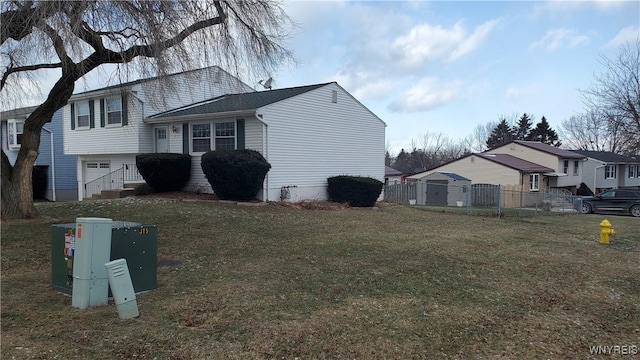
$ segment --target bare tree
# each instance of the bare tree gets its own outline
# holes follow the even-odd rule
[[[30,88],[24,84],[35,72],[53,69],[59,77],[44,100],[25,121],[21,145],[16,162],[12,167],[4,151],[1,159],[2,218],[32,217],[36,215],[31,186],[31,172],[38,153],[41,129],[52,117],[55,111],[63,107],[72,95],[76,82],[90,72],[106,64],[132,64],[139,73],[147,72],[162,76],[177,68],[187,67],[203,59],[239,72],[254,69],[264,74],[272,71],[284,60],[291,59],[291,54],[281,45],[286,37],[286,30],[291,23],[284,10],[278,3],[265,0],[121,1],[46,1],[2,1],[1,10],[0,53],[3,72],[0,81],[0,93],[3,97],[20,96],[20,91]]]
[[[487,140],[498,123],[490,121],[483,125],[481,124],[476,125],[471,134],[470,134],[462,140],[462,144],[469,152],[478,153],[482,152],[487,150],[486,143]]]
[[[567,147],[576,149],[594,151],[624,152],[623,145],[625,143],[620,135],[619,126],[617,123],[609,121],[603,114],[591,111],[589,112],[575,115],[562,122],[559,130],[563,138],[563,142]]]
[[[433,168],[455,159],[463,155],[466,151],[464,146],[460,143],[456,143],[450,138],[443,133],[434,133],[427,131],[418,139],[412,139],[412,146],[413,150],[411,154],[411,160],[412,166],[416,169],[420,169],[425,170]]]
[[[591,88],[582,91],[584,103],[590,111],[602,114],[613,127],[619,130],[624,143],[622,147],[635,154],[640,153],[640,36],[634,44],[627,43],[621,47],[617,58],[613,59],[603,57],[601,62],[605,69],[603,73],[595,77],[595,81]]]

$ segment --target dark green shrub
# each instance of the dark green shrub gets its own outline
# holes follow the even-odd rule
[[[144,183],[144,184],[137,185],[134,189],[134,195],[139,196],[144,195],[148,195],[153,193],[153,189],[148,184]]]
[[[220,150],[207,152],[202,156],[201,163],[202,169],[210,184],[214,192],[222,199],[235,200],[250,200],[255,198],[262,187],[264,179],[271,166],[260,153],[254,150],[243,149],[245,150]]]
[[[48,166],[43,166],[35,165],[32,170],[32,181],[33,199],[45,199],[48,183]]]
[[[336,176],[328,178],[328,186],[329,200],[334,202],[343,203],[347,203],[351,206],[358,207],[369,207],[374,206],[382,190],[383,183],[376,179],[368,177],[352,176]]]
[[[191,157],[187,154],[165,153],[150,153],[146,154],[140,154],[136,156],[136,165],[139,172],[148,185],[152,188],[154,192],[160,192],[177,191],[182,189],[190,179],[191,167]]]

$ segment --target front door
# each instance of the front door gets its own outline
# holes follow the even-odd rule
[[[160,153],[164,153],[168,152],[168,130],[166,126],[161,126],[163,127],[158,127],[154,128],[155,152]]]

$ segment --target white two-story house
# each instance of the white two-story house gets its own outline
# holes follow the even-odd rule
[[[216,66],[170,75],[168,77],[144,79],[76,94],[71,97],[68,104],[63,108],[64,154],[77,156],[78,199],[88,198],[111,186],[120,187],[112,184],[120,179],[137,175],[135,160],[137,154],[155,152],[168,152],[169,139],[176,134],[177,130],[163,125],[146,125],[143,120],[147,117],[169,110],[225,94],[256,91],[227,72]]]
[[[583,181],[595,194],[599,193],[603,190],[617,188],[640,189],[640,159],[630,157],[610,152],[575,150],[572,151],[588,158],[584,163]]]

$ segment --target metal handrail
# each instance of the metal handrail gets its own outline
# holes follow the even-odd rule
[[[84,196],[86,198],[105,190],[111,190],[123,188],[125,183],[132,182],[140,182],[144,181],[135,164],[124,164],[122,167],[92,181],[85,183],[84,188],[85,189]]]

